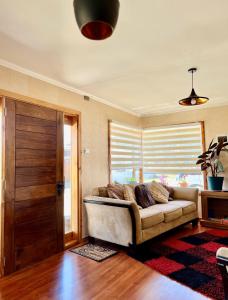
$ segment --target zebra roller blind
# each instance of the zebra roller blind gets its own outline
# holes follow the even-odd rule
[[[193,123],[189,124],[184,124],[172,126],[153,128],[144,129],[142,135],[143,171],[148,172],[162,174],[177,174],[181,173],[188,174],[200,174],[201,172],[200,167],[196,165],[197,156],[202,153],[202,136],[201,123]]]
[[[162,127],[156,127],[143,129],[139,129],[111,121],[110,126],[110,169],[111,181],[121,183],[128,183],[133,181],[138,182],[145,182],[158,179],[162,175],[169,183],[178,185],[183,178],[182,177],[188,175],[201,175],[200,167],[196,165],[197,158],[202,152],[202,126],[201,122],[196,123],[184,124]],[[186,179],[191,184],[202,184],[200,177],[194,176],[194,180],[192,176]]]
[[[116,122],[110,122],[110,146],[111,162],[111,166],[112,170],[119,169],[133,169],[131,168],[138,169],[141,165],[141,142],[142,144],[141,135],[141,130],[132,127],[128,127],[120,124]]]

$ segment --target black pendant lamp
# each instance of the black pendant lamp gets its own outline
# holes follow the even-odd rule
[[[191,68],[187,71],[191,73],[192,73],[192,90],[190,96],[179,101],[179,104],[185,106],[192,106],[204,104],[209,100],[209,98],[200,96],[197,95],[193,87],[193,75],[197,70],[197,68]]]
[[[118,20],[119,10],[120,5],[119,0],[74,0],[74,10],[77,23],[82,34],[89,39],[96,40],[102,40],[107,38],[111,36],[116,26]]]

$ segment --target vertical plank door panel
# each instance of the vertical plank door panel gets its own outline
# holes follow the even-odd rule
[[[35,105],[21,102],[11,99],[5,99],[5,106],[6,110],[5,121],[5,172],[6,188],[4,197],[5,207],[5,217],[4,254],[6,258],[4,274],[9,274],[13,272],[56,253],[63,249],[63,237],[64,233],[63,224],[63,191],[57,192],[57,182],[63,182],[63,113],[58,111]]]
[[[4,143],[3,158],[3,173],[5,184],[3,195],[4,198],[3,203],[4,211],[3,220],[3,224],[4,239],[3,243],[4,251],[4,273],[7,274],[11,273],[15,271],[15,254],[14,231],[14,211],[15,189],[15,101],[13,100],[4,98],[3,104],[4,108],[4,127],[5,129],[3,135]]]

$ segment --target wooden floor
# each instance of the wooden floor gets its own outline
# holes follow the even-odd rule
[[[91,260],[80,256],[68,251],[65,251],[27,269],[10,276],[0,279],[0,300],[35,300],[39,299],[46,300],[50,299],[67,300],[89,300],[93,299],[102,300],[123,299],[152,300],[202,300],[206,298],[186,287],[179,284],[160,274],[122,252],[100,263]],[[194,232],[203,231],[200,227],[192,231],[191,226],[176,230],[174,234],[177,237],[191,234]]]

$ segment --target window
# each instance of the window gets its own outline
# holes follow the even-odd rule
[[[189,187],[196,187],[203,188],[204,184],[202,174],[199,166],[196,166],[197,156],[202,153],[202,136],[201,123],[192,123],[190,124],[185,124],[173,126],[155,128],[151,128],[143,130],[143,173],[145,182],[153,180],[162,182],[163,183],[174,186]]]
[[[159,181],[173,186],[190,187],[196,187],[203,188],[204,184],[204,179],[199,166],[196,165],[197,156],[202,153],[202,122],[195,123],[176,125],[171,126],[142,129],[138,129],[130,127],[114,122],[110,122],[110,161],[111,181],[117,183],[148,182],[152,180]]]
[[[72,152],[72,142],[71,129],[71,125],[65,123],[64,126],[64,179],[65,181],[64,186],[65,184],[64,191],[64,207],[65,233],[68,233],[72,231],[71,217],[72,211],[72,175],[71,168],[72,162],[71,164]]]
[[[77,144],[78,135],[77,128],[77,118],[72,116],[65,116],[64,121],[64,222],[65,242],[65,246],[69,244],[77,239],[78,231],[78,222],[77,218],[78,202],[78,186],[77,184],[78,178],[77,153],[78,155]]]
[[[120,184],[139,182],[141,162],[141,130],[131,127],[122,125],[118,123],[114,122],[110,122],[110,152],[111,160],[110,158],[111,172],[111,181],[117,183],[122,183]]]

